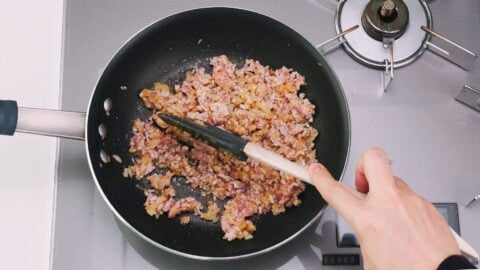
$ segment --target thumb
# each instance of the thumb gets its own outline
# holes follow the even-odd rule
[[[315,163],[309,166],[309,174],[315,186],[325,200],[338,212],[345,218],[350,221],[358,211],[360,207],[360,202],[359,198],[354,195],[347,187],[335,180],[328,170],[324,166],[319,163]]]

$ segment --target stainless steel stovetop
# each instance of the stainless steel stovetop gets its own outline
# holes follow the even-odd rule
[[[480,251],[480,204],[464,207],[474,196],[480,194],[480,113],[454,100],[465,83],[480,89],[480,60],[468,72],[427,51],[411,65],[395,70],[395,78],[387,92],[383,92],[383,71],[369,68],[356,62],[342,49],[337,49],[326,56],[339,78],[345,90],[350,108],[352,125],[352,145],[344,179],[346,184],[353,184],[355,162],[366,148],[376,145],[386,149],[395,173],[406,180],[417,192],[433,202],[457,204],[461,235],[476,249]],[[324,266],[322,260],[324,254],[359,254],[359,248],[337,247],[337,227],[344,232],[349,232],[348,225],[329,207],[320,222],[290,243],[265,255],[233,262],[201,262],[179,257],[154,248],[129,234],[122,234],[113,216],[96,190],[89,171],[83,142],[61,140],[59,148],[51,264],[53,269],[194,269],[347,269],[359,269],[361,266]],[[188,9],[211,6],[227,6],[247,9],[271,16],[296,30],[315,46],[335,35],[334,18],[337,0],[245,1],[161,1],[67,0],[65,6],[63,57],[62,108],[67,110],[82,111],[86,108],[90,94],[104,67],[115,52],[132,35],[148,24],[169,15]],[[428,1],[433,17],[433,29],[474,52],[480,53],[480,2],[472,0]]]

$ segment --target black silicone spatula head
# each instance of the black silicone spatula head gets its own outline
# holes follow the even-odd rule
[[[201,139],[205,141],[210,145],[218,149],[227,151],[233,153],[238,158],[242,160],[248,159],[243,150],[248,141],[247,141],[240,137],[217,127],[201,121],[182,118],[173,115],[160,113],[158,116],[169,125],[177,127],[193,136],[193,137]]]

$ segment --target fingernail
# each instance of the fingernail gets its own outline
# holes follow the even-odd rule
[[[319,163],[315,163],[311,165],[310,168],[312,172],[319,172],[323,169],[323,165],[322,165]]]

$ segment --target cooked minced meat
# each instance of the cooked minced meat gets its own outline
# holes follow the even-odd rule
[[[207,212],[201,214],[200,217],[203,219],[208,220],[214,223],[216,223],[218,220],[218,214],[220,210],[218,206],[215,202],[211,201],[209,201],[207,205]]]
[[[145,121],[136,120],[133,125],[133,136],[130,143],[130,152],[137,157],[136,163],[125,169],[124,176],[141,179],[147,175],[153,189],[145,192],[147,197],[145,207],[148,214],[157,216],[168,212],[168,216],[176,216],[178,208],[182,211],[199,211],[199,203],[189,200],[186,208],[177,204],[186,203],[185,198],[177,201],[165,191],[169,184],[168,178],[173,174],[185,176],[191,186],[226,202],[220,218],[225,240],[250,239],[256,228],[248,218],[256,214],[265,214],[271,212],[275,215],[284,212],[285,208],[300,204],[299,194],[304,190],[304,185],[300,180],[271,168],[251,159],[240,161],[227,152],[219,151],[179,130],[167,125],[154,114],[161,112],[203,121],[219,127],[276,152],[288,159],[302,165],[310,164],[316,160],[313,141],[317,135],[317,131],[309,124],[313,121],[314,105],[298,91],[305,82],[304,77],[291,69],[284,67],[275,70],[254,60],[246,60],[245,65],[239,69],[223,55],[211,58],[212,74],[206,73],[205,68],[197,68],[187,73],[184,81],[172,90],[165,84],[155,83],[153,89],[142,89],[140,96],[146,106],[154,111],[152,116]],[[156,175],[148,176],[157,167],[166,167],[171,171],[170,175],[162,176]]]
[[[162,190],[163,191],[166,187],[170,186],[170,181],[173,175],[174,174],[169,171],[166,174],[162,175],[156,174],[156,173],[151,175],[147,177],[147,179],[152,187],[158,190]]]
[[[186,197],[188,198],[183,198],[175,202],[175,204],[169,209],[168,216],[170,218],[172,218],[183,212],[193,212],[198,215],[199,213],[200,215],[200,210],[202,209],[202,205],[195,199],[192,197]]]
[[[188,216],[182,216],[180,219],[180,223],[183,225],[185,225],[189,223],[190,221],[190,217]]]

